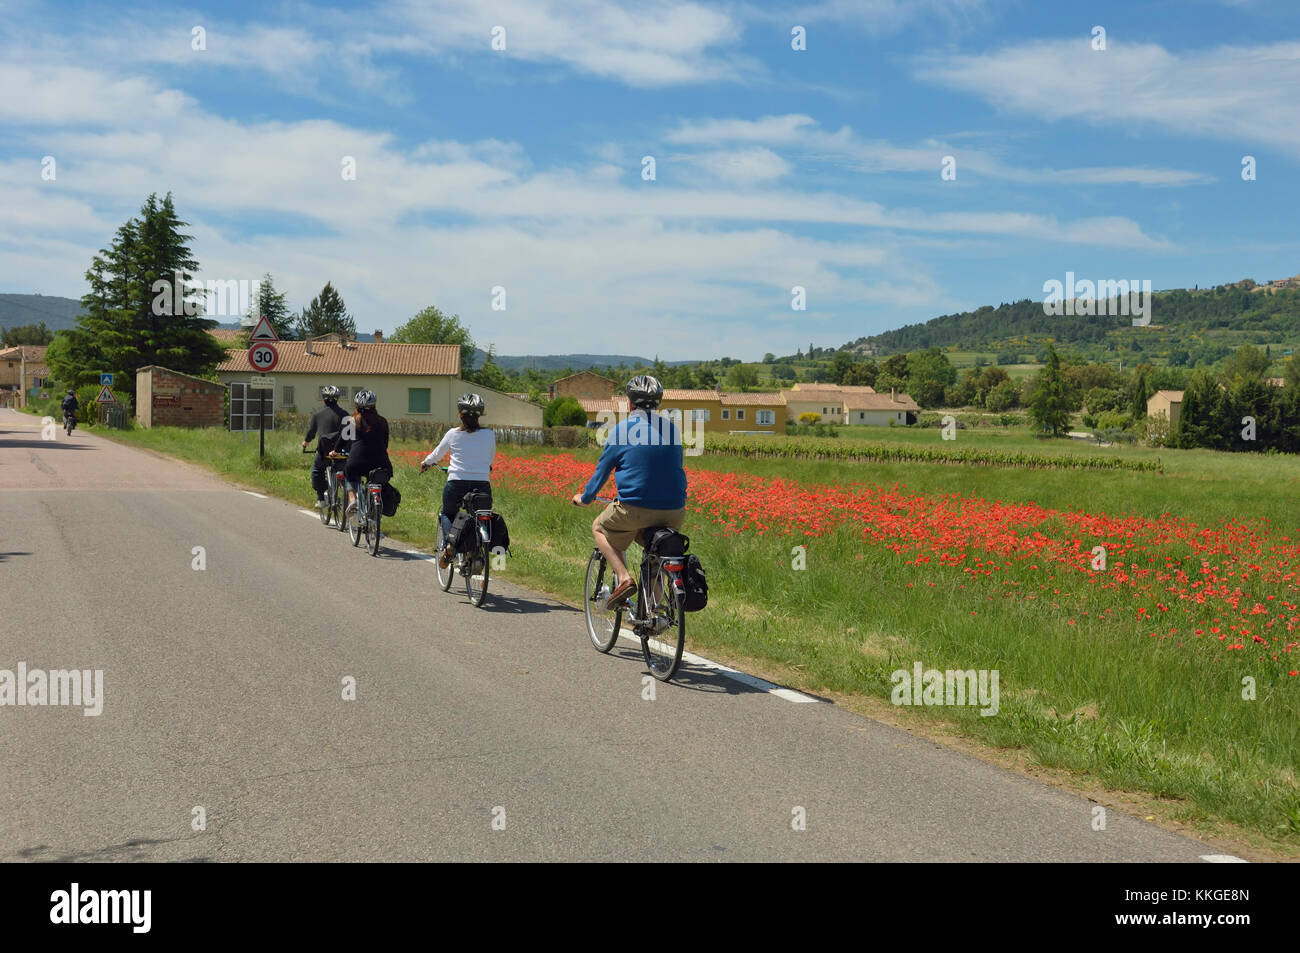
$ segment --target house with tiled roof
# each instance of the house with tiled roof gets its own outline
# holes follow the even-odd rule
[[[565,396],[572,396],[578,399],[612,399],[620,387],[618,382],[590,371],[582,371],[559,379],[552,383],[549,392],[552,399]]]
[[[39,396],[42,388],[47,386],[51,373],[45,362],[46,345],[18,345],[0,351],[0,405],[22,407],[34,396]]]
[[[378,413],[391,420],[402,418],[443,423],[457,423],[456,402],[461,393],[476,392],[483,396],[488,408],[482,419],[485,426],[542,427],[542,409],[535,404],[461,379],[459,345],[411,344],[351,341],[332,333],[304,341],[272,341],[279,357],[275,367],[265,374],[276,381],[270,397],[276,411],[310,413],[320,406],[320,388],[332,384],[341,390],[340,405],[350,409],[352,396],[363,389],[376,393]],[[245,350],[233,350],[216,370],[219,379],[230,388],[230,429],[256,426],[259,402],[257,393],[246,386],[254,373]]]
[[[694,421],[708,433],[722,433],[736,431],[771,433],[784,433],[784,406],[780,394],[772,392],[725,392],[707,389],[665,389],[659,408],[661,412],[680,421]],[[617,395],[611,398],[577,398],[591,422],[597,421],[601,412],[612,412],[622,415],[629,411],[626,396]]]
[[[787,420],[796,423],[803,414],[816,414],[825,423],[884,426],[894,423],[904,425],[915,423],[920,408],[909,395],[897,393],[893,388],[889,394],[879,394],[870,386],[817,383],[796,383],[791,389],[782,391],[785,402]]]
[[[1147,417],[1163,417],[1168,420],[1170,428],[1175,428],[1179,420],[1184,395],[1184,391],[1164,390],[1158,390],[1147,399]]]

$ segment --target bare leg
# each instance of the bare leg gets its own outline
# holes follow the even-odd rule
[[[623,552],[615,550],[600,527],[593,522],[593,535],[598,549],[608,562],[615,574],[615,586],[630,576],[625,563]]]

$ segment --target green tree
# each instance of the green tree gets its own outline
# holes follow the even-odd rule
[[[109,247],[96,254],[85,277],[91,290],[81,298],[82,312],[74,329],[57,333],[45,358],[54,377],[70,385],[96,384],[101,370],[121,374],[117,389],[134,394],[135,370],[155,363],[186,374],[208,375],[226,355],[223,347],[208,331],[217,323],[202,316],[203,305],[191,288],[198,266],[182,230],[187,224],[178,218],[170,192],[161,202],[152,193],[141,208],[140,216],[127,221],[118,229]]]
[[[751,389],[757,384],[758,376],[755,369],[744,364],[736,363],[728,369],[727,380],[728,385],[743,392]]]
[[[1061,435],[1067,431],[1069,416],[1067,406],[1066,386],[1062,376],[1059,356],[1049,344],[1046,355],[1046,365],[1037,375],[1037,383],[1029,410],[1030,417],[1039,431],[1054,437]]]
[[[988,411],[1000,413],[1018,406],[1020,399],[1020,388],[1014,381],[1007,379],[1001,381],[987,392],[984,405]]]
[[[1227,382],[1238,380],[1262,380],[1271,365],[1271,359],[1262,351],[1251,345],[1244,345],[1232,353],[1224,365],[1224,376]]]
[[[478,384],[504,392],[508,386],[507,374],[495,363],[495,344],[490,344],[489,348],[483,365],[468,378]]]
[[[775,355],[770,352],[766,352],[761,363],[769,364],[769,365],[774,363],[776,359]]]
[[[1132,397],[1130,407],[1130,413],[1135,421],[1143,418],[1146,414],[1147,401],[1154,392],[1150,387],[1148,380],[1149,365],[1139,364],[1135,372]]]
[[[550,402],[543,410],[543,422],[545,427],[568,426],[584,426],[588,420],[587,415],[576,398],[570,395],[564,395]]]
[[[447,316],[435,306],[428,306],[417,313],[408,321],[396,328],[390,339],[394,343],[458,344],[461,352],[461,375],[467,375],[472,371],[475,347],[468,328],[461,323],[458,315]]]
[[[831,381],[838,384],[845,384],[844,379],[853,365],[854,361],[851,353],[847,351],[837,351],[831,359],[828,369],[828,376]]]
[[[288,308],[286,294],[276,291],[272,275],[267,272],[259,283],[257,299],[251,303],[245,315],[248,325],[241,333],[241,346],[247,347],[249,334],[259,317],[266,317],[278,338],[282,340],[293,340],[295,336],[295,318]]]
[[[841,380],[841,384],[845,386],[875,386],[879,375],[879,369],[875,362],[870,360],[852,364]]]
[[[12,327],[4,329],[0,336],[0,347],[7,348],[22,345],[29,345],[42,346],[50,344],[54,337],[53,333],[47,329],[44,322],[39,323]]]
[[[298,336],[303,339],[336,332],[350,340],[355,340],[356,334],[355,320],[347,310],[346,305],[336,289],[327,281],[321,292],[298,316],[295,329]]]

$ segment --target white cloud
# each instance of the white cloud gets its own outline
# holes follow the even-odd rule
[[[1086,38],[1025,43],[982,54],[927,56],[919,60],[913,77],[979,96],[1001,109],[1054,121],[1078,120],[1111,131],[1115,142],[1134,131],[1135,126],[1147,126],[1185,135],[1237,143],[1245,153],[1256,143],[1266,143],[1300,155],[1300,43],[1292,41],[1250,46],[1228,46],[1175,53],[1151,43],[1127,43],[1111,35],[1106,52],[1092,51]]]

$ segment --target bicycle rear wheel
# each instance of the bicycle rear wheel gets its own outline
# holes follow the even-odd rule
[[[377,557],[379,549],[380,539],[380,527],[382,516],[382,505],[379,500],[371,499],[368,505],[368,509],[372,514],[372,525],[373,535],[369,541],[371,555]]]
[[[684,594],[676,589],[671,573],[661,567],[657,574],[655,592],[644,593],[648,604],[653,599],[656,608],[651,616],[652,629],[642,635],[643,657],[655,678],[664,681],[671,679],[680,665],[685,643],[685,627]]]
[[[604,608],[611,591],[610,579],[613,575],[605,559],[595,550],[589,559],[584,582],[584,602],[587,631],[593,645],[600,653],[608,653],[617,641],[622,613],[620,608],[610,612]]]
[[[468,598],[473,606],[481,607],[485,600],[488,587],[490,560],[489,545],[480,539],[478,545],[465,556],[466,565],[465,570],[465,575]]]
[[[322,499],[319,503],[319,513],[320,519],[323,525],[328,526],[331,518],[331,510],[333,498],[333,481],[331,480],[327,470],[327,488]]]

